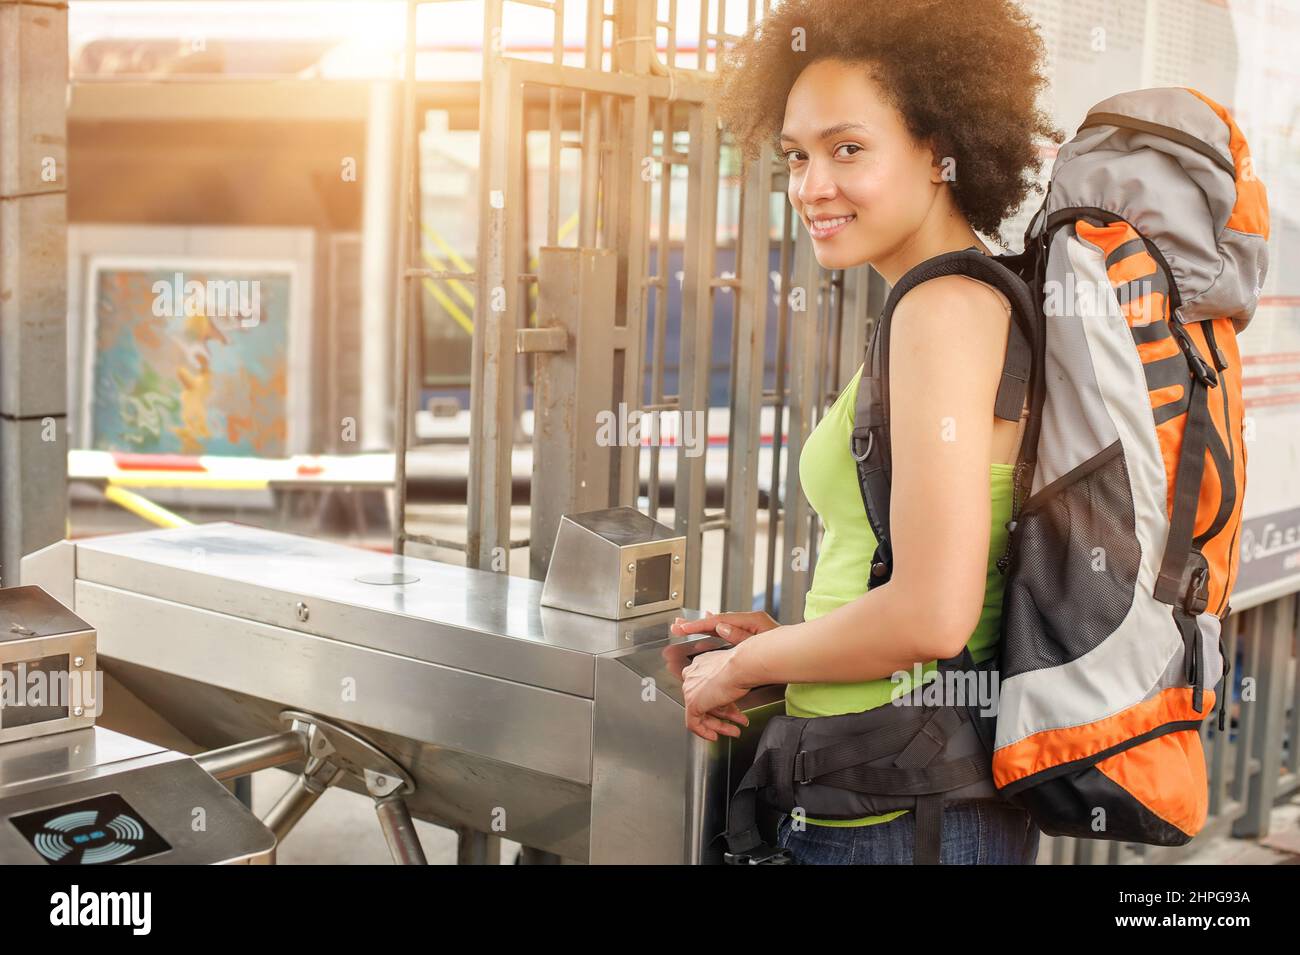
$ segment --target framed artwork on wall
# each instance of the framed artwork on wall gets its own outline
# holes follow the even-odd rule
[[[258,233],[267,252],[277,251],[262,230],[209,229],[200,249],[144,252],[141,246],[165,246],[146,235],[180,230],[116,228],[113,233],[134,232],[128,253],[113,252],[114,241],[90,243],[70,266],[79,269],[80,300],[73,315],[77,330],[72,367],[77,369],[75,434],[84,449],[152,454],[233,455],[277,458],[300,452],[310,440],[312,244],[307,235],[302,256],[233,256],[229,252],[248,245],[232,233]]]

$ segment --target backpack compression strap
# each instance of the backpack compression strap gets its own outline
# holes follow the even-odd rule
[[[1199,625],[1195,618],[1207,608],[1209,567],[1193,535],[1209,438],[1213,428],[1209,407],[1208,390],[1220,386],[1218,376],[1227,366],[1213,338],[1212,326],[1207,323],[1205,329],[1214,364],[1212,369],[1203,359],[1181,324],[1176,309],[1168,324],[1189,363],[1189,406],[1180,456],[1175,474],[1173,512],[1161,566],[1153,596],[1172,607],[1172,615],[1183,637],[1189,666],[1188,679],[1193,689],[1193,708],[1199,713],[1203,706],[1203,679]]]
[[[892,288],[868,346],[862,379],[858,390],[851,450],[857,466],[860,491],[877,544],[868,582],[868,589],[887,582],[892,572],[889,519],[891,470],[889,419],[889,329],[895,307],[905,292],[925,281],[944,275],[962,274],[992,284],[1006,295],[1012,307],[1012,322],[994,409],[995,416],[1009,421],[1019,421],[1029,385],[1033,354],[1034,308],[1026,282],[993,257],[971,249],[941,254],[912,267]]]

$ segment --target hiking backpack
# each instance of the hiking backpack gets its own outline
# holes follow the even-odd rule
[[[1096,104],[1056,157],[1043,203],[1029,224],[1021,254],[992,256],[970,250],[946,253],[914,266],[892,288],[867,348],[852,439],[862,497],[877,543],[867,586],[874,589],[890,579],[889,329],[894,307],[909,289],[939,275],[964,274],[996,286],[1012,304],[1012,320],[994,414],[1018,422],[1027,396],[1029,412],[1016,464],[1007,545],[996,566],[1005,576],[996,716],[976,714],[976,706],[892,707],[830,718],[773,717],[760,740],[754,765],[733,798],[727,836],[731,862],[788,861],[789,854],[762,844],[753,821],[755,797],[782,811],[801,806],[809,817],[854,818],[862,807],[917,809],[916,861],[937,862],[942,801],[972,794],[971,730],[985,742],[978,784],[1028,811],[1044,834],[1169,846],[1184,845],[1205,825],[1209,789],[1199,729],[1218,702],[1220,732],[1231,691],[1221,635],[1237,570],[1246,467],[1239,334],[1253,317],[1267,270],[1268,209],[1244,139],[1227,110],[1194,89],[1173,87],[1125,92]],[[939,671],[975,669],[968,649],[939,664]],[[885,745],[884,721],[905,729]]]

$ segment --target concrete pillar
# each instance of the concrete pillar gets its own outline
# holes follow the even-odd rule
[[[17,584],[19,557],[66,536],[67,379],[66,374],[66,114],[68,83],[67,14],[65,4],[0,0],[0,584]]]

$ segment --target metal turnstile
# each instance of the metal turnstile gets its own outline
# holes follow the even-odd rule
[[[284,731],[285,711],[296,711],[345,729],[403,767],[412,783],[404,798],[411,815],[467,833],[498,836],[574,861],[685,863],[720,862],[727,797],[752,758],[752,747],[768,717],[782,711],[783,687],[758,687],[739,703],[752,722],[740,740],[704,741],[685,730],[679,669],[692,654],[725,646],[717,637],[677,639],[668,634],[673,616],[698,617],[697,611],[666,610],[616,621],[542,605],[542,582],[418,559],[399,557],[221,522],[55,544],[23,560],[23,582],[40,584],[98,629],[100,665],[109,676],[101,722],[115,727],[115,693],[135,698],[200,747],[224,747]],[[671,601],[674,581],[647,550],[645,563],[630,561],[634,604],[666,578]],[[367,786],[357,774],[341,774],[334,783],[366,794]]]

